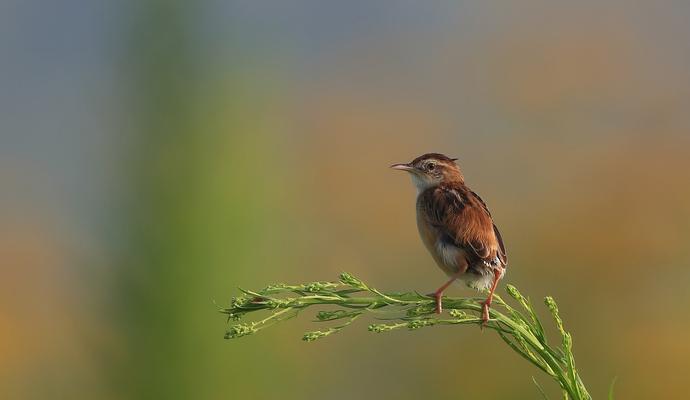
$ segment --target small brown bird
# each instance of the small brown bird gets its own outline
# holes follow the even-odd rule
[[[445,289],[457,279],[463,280],[470,287],[480,290],[489,289],[489,295],[483,303],[482,314],[483,325],[489,321],[489,310],[496,285],[506,272],[507,257],[502,238],[484,201],[465,185],[463,175],[455,160],[442,154],[432,153],[420,156],[409,163],[395,164],[390,168],[409,172],[417,189],[417,225],[422,241],[438,265],[451,279],[432,294],[436,300],[436,313],[442,313],[442,296]]]

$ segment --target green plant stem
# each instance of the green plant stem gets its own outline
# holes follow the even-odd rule
[[[367,312],[387,323],[369,325],[369,331],[382,332],[406,327],[411,330],[437,325],[481,325],[482,298],[464,298],[444,297],[442,301],[444,309],[448,310],[448,315],[434,315],[434,298],[413,292],[399,293],[382,293],[349,274],[343,273],[339,282],[315,282],[299,285],[272,285],[258,292],[243,290],[243,296],[233,298],[230,307],[219,309],[231,320],[239,320],[248,314],[260,311],[269,311],[271,315],[258,321],[233,324],[226,333],[226,338],[236,338],[254,333],[281,321],[294,317],[301,311],[312,306],[335,306],[335,311],[322,311],[317,314],[317,322],[324,322],[347,319],[343,324],[331,328],[305,333],[303,340],[312,341],[339,332]],[[494,305],[489,312],[490,319],[485,327],[496,332],[510,348],[551,377],[561,388],[564,398],[576,400],[592,400],[576,370],[572,347],[572,337],[564,329],[555,301],[548,296],[544,301],[550,310],[562,339],[560,348],[549,345],[541,322],[531,304],[515,287],[508,285],[507,292],[518,303],[522,310],[515,308],[496,295]]]

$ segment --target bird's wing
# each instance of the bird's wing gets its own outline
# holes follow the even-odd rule
[[[499,246],[499,250],[498,254],[497,254],[503,266],[507,266],[508,261],[507,257],[507,253],[505,247],[501,234],[496,225],[494,224],[493,226],[494,232],[498,242]]]
[[[503,240],[499,230],[495,224],[492,220],[494,234],[498,243],[499,247],[497,255],[504,266],[507,265],[507,254]],[[487,205],[479,195],[473,191],[470,191],[471,196],[475,198],[481,205],[488,216],[492,218],[489,210]]]
[[[445,237],[451,239],[456,246],[469,250],[477,259],[490,262],[498,259],[502,265],[507,265],[507,258],[503,242],[500,233],[494,223],[486,205],[480,197],[465,187],[456,185],[441,185],[424,193],[425,198],[423,202],[424,206],[422,210],[427,221],[441,231]]]

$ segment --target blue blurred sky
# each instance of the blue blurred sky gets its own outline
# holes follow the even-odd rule
[[[542,1],[506,4],[487,2],[415,2],[355,1],[345,2],[293,1],[286,2],[208,1],[185,7],[193,15],[188,30],[194,44],[194,80],[215,82],[230,70],[269,77],[290,90],[303,85],[324,91],[336,86],[350,86],[354,92],[363,88],[372,95],[410,97],[454,118],[455,128],[475,128],[486,134],[506,129],[504,121],[490,116],[502,113],[500,100],[494,99],[488,78],[496,75],[488,61],[475,58],[500,52],[506,42],[542,37],[529,45],[549,45],[545,31],[555,35],[583,36],[610,28],[611,40],[618,41],[637,77],[648,81],[626,83],[657,86],[657,91],[687,96],[690,62],[690,7],[686,1],[641,2],[605,2],[589,1],[566,4]],[[137,95],[127,78],[127,50],[133,26],[146,33],[145,21],[138,21],[132,12],[146,3],[73,0],[49,3],[32,1],[7,0],[0,5],[0,118],[2,122],[1,152],[26,175],[35,178],[33,201],[43,202],[38,206],[56,207],[89,233],[95,233],[90,221],[99,221],[118,175],[112,170],[128,136],[128,97]],[[629,120],[642,111],[631,106],[618,110]],[[688,118],[685,112],[675,118]],[[510,74],[510,68],[498,73]],[[485,84],[484,92],[476,88]]]

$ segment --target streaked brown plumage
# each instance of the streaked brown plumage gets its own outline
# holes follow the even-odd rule
[[[392,168],[409,172],[418,191],[417,200],[417,224],[422,241],[438,265],[451,279],[434,293],[437,313],[442,311],[442,293],[456,278],[465,281],[467,285],[479,290],[489,289],[489,295],[484,304],[482,315],[485,324],[490,316],[488,312],[497,282],[503,277],[507,263],[506,251],[500,234],[484,201],[465,185],[463,176],[455,160],[439,153],[431,153],[420,156],[408,164],[393,164]]]

